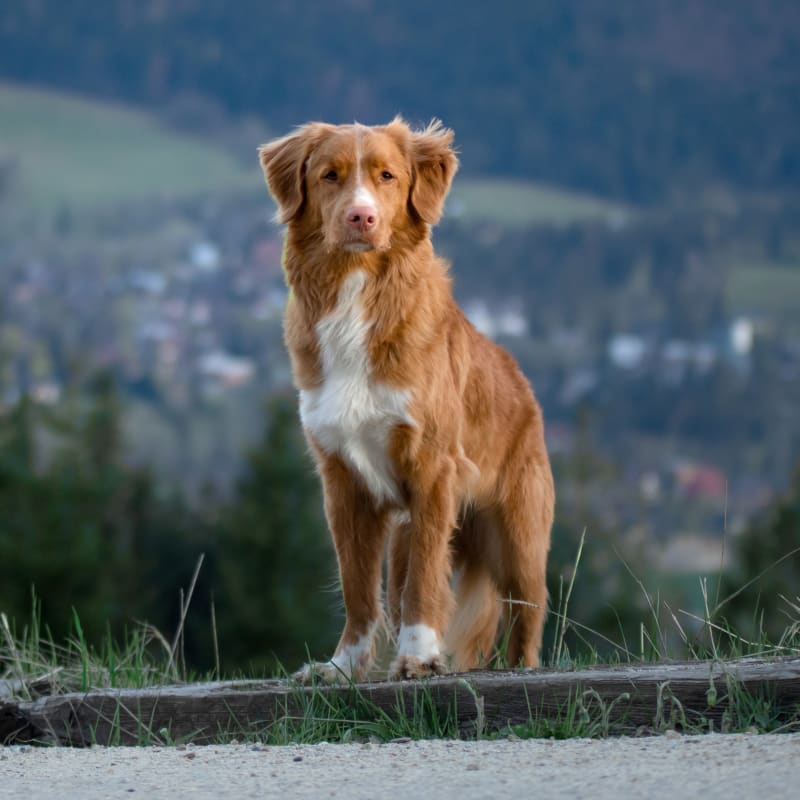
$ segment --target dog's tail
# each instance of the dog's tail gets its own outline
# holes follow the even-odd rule
[[[487,570],[481,567],[471,565],[464,568],[458,576],[455,587],[456,608],[445,636],[445,650],[451,658],[453,667],[457,672],[487,666],[494,653],[499,619],[502,610],[496,587]]]

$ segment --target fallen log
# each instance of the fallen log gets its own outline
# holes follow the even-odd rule
[[[670,729],[720,729],[737,723],[735,716],[754,700],[763,704],[776,719],[795,719],[800,712],[800,656],[769,659],[748,658],[731,661],[701,661],[600,666],[571,671],[551,670],[479,671],[443,676],[424,681],[378,682],[341,686],[301,687],[282,680],[216,682],[135,689],[101,690],[44,697],[31,702],[0,702],[0,743],[38,742],[76,746],[184,742],[205,743],[264,736],[274,725],[288,725],[320,715],[338,715],[354,724],[432,714],[457,724],[462,735],[475,736],[540,719],[559,719],[572,707],[597,723],[604,734]]]

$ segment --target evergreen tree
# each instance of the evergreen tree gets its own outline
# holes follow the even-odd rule
[[[755,521],[751,526],[736,542],[734,566],[722,583],[720,616],[726,619],[747,639],[764,631],[772,642],[777,642],[791,624],[791,615],[788,603],[800,604],[800,499],[800,464],[794,473],[789,489],[763,517]]]
[[[221,654],[227,665],[268,664],[276,657],[290,669],[305,658],[306,650],[322,654],[332,648],[338,628],[338,602],[332,590],[335,585],[335,563],[325,524],[318,480],[308,457],[296,415],[294,398],[281,395],[272,399],[267,408],[267,426],[261,443],[249,456],[246,472],[238,485],[236,495],[222,523],[220,557],[223,585],[217,600],[221,623]]]
[[[101,373],[89,382],[88,398],[77,391],[57,410],[44,410],[25,398],[0,421],[0,610],[23,625],[30,615],[32,589],[41,602],[43,621],[58,640],[70,631],[73,607],[78,613],[87,639],[97,641],[110,629],[118,635],[135,620],[146,620],[170,635],[176,628],[179,587],[186,587],[201,551],[210,556],[192,606],[192,626],[204,629],[204,636],[191,644],[187,657],[195,651],[207,665],[212,662],[207,602],[203,602],[214,569],[206,527],[177,498],[167,499],[159,496],[149,472],[124,465],[121,450],[121,405],[112,378]]]
[[[47,623],[58,636],[68,629],[72,606],[83,598],[97,598],[95,585],[106,564],[97,510],[100,500],[95,486],[76,469],[63,469],[61,464],[37,464],[44,459],[36,440],[46,435],[64,441],[63,430],[56,432],[26,396],[2,421],[0,433],[0,610],[21,621],[29,617],[32,588],[43,602]],[[91,607],[100,615],[105,610],[97,603]],[[90,613],[87,623],[93,625]]]

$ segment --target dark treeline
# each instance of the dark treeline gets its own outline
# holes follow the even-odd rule
[[[335,567],[324,529],[317,483],[302,444],[291,399],[278,395],[269,402],[263,442],[254,450],[232,501],[190,507],[171,491],[165,491],[147,470],[125,466],[121,453],[119,396],[109,375],[103,373],[56,411],[43,409],[26,399],[0,419],[0,609],[20,628],[30,621],[34,595],[41,606],[42,622],[58,642],[71,631],[74,610],[88,639],[97,644],[108,632],[118,640],[137,622],[148,622],[170,638],[178,626],[180,589],[187,590],[200,555],[204,559],[186,623],[186,658],[191,667],[213,667],[211,604],[215,608],[223,666],[227,669],[275,669],[275,659],[292,663],[303,657],[306,642],[329,649],[339,606],[320,590],[334,581]]]
[[[193,108],[190,126],[203,127],[202,104],[211,112],[259,115],[275,133],[314,117],[339,122],[384,122],[400,111],[417,122],[436,115],[455,127],[472,171],[537,178],[643,202],[663,200],[677,186],[697,186],[708,180],[756,190],[796,186],[800,177],[800,58],[800,16],[793,0],[664,2],[524,1],[492,5],[441,0],[434,11],[422,0],[393,4],[374,2],[238,2],[234,6],[200,0],[162,2],[63,0],[57,4],[20,0],[0,9],[0,73],[9,79],[36,82],[163,108]]]

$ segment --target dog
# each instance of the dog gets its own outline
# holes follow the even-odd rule
[[[458,165],[453,132],[434,119],[424,130],[412,130],[399,116],[385,126],[308,124],[258,149],[266,183],[278,206],[277,220],[285,225],[284,268],[290,292],[283,329],[299,398],[300,419],[322,480],[326,516],[336,551],[347,620],[332,658],[306,665],[294,676],[300,681],[363,681],[374,666],[376,636],[383,623],[382,584],[384,554],[388,554],[386,599],[397,651],[389,670],[389,679],[411,679],[488,665],[501,630],[507,630],[507,661],[512,665],[538,666],[547,599],[546,566],[555,501],[553,479],[544,441],[542,412],[528,383],[510,354],[476,331],[453,300],[447,263],[436,256],[430,239]]]

